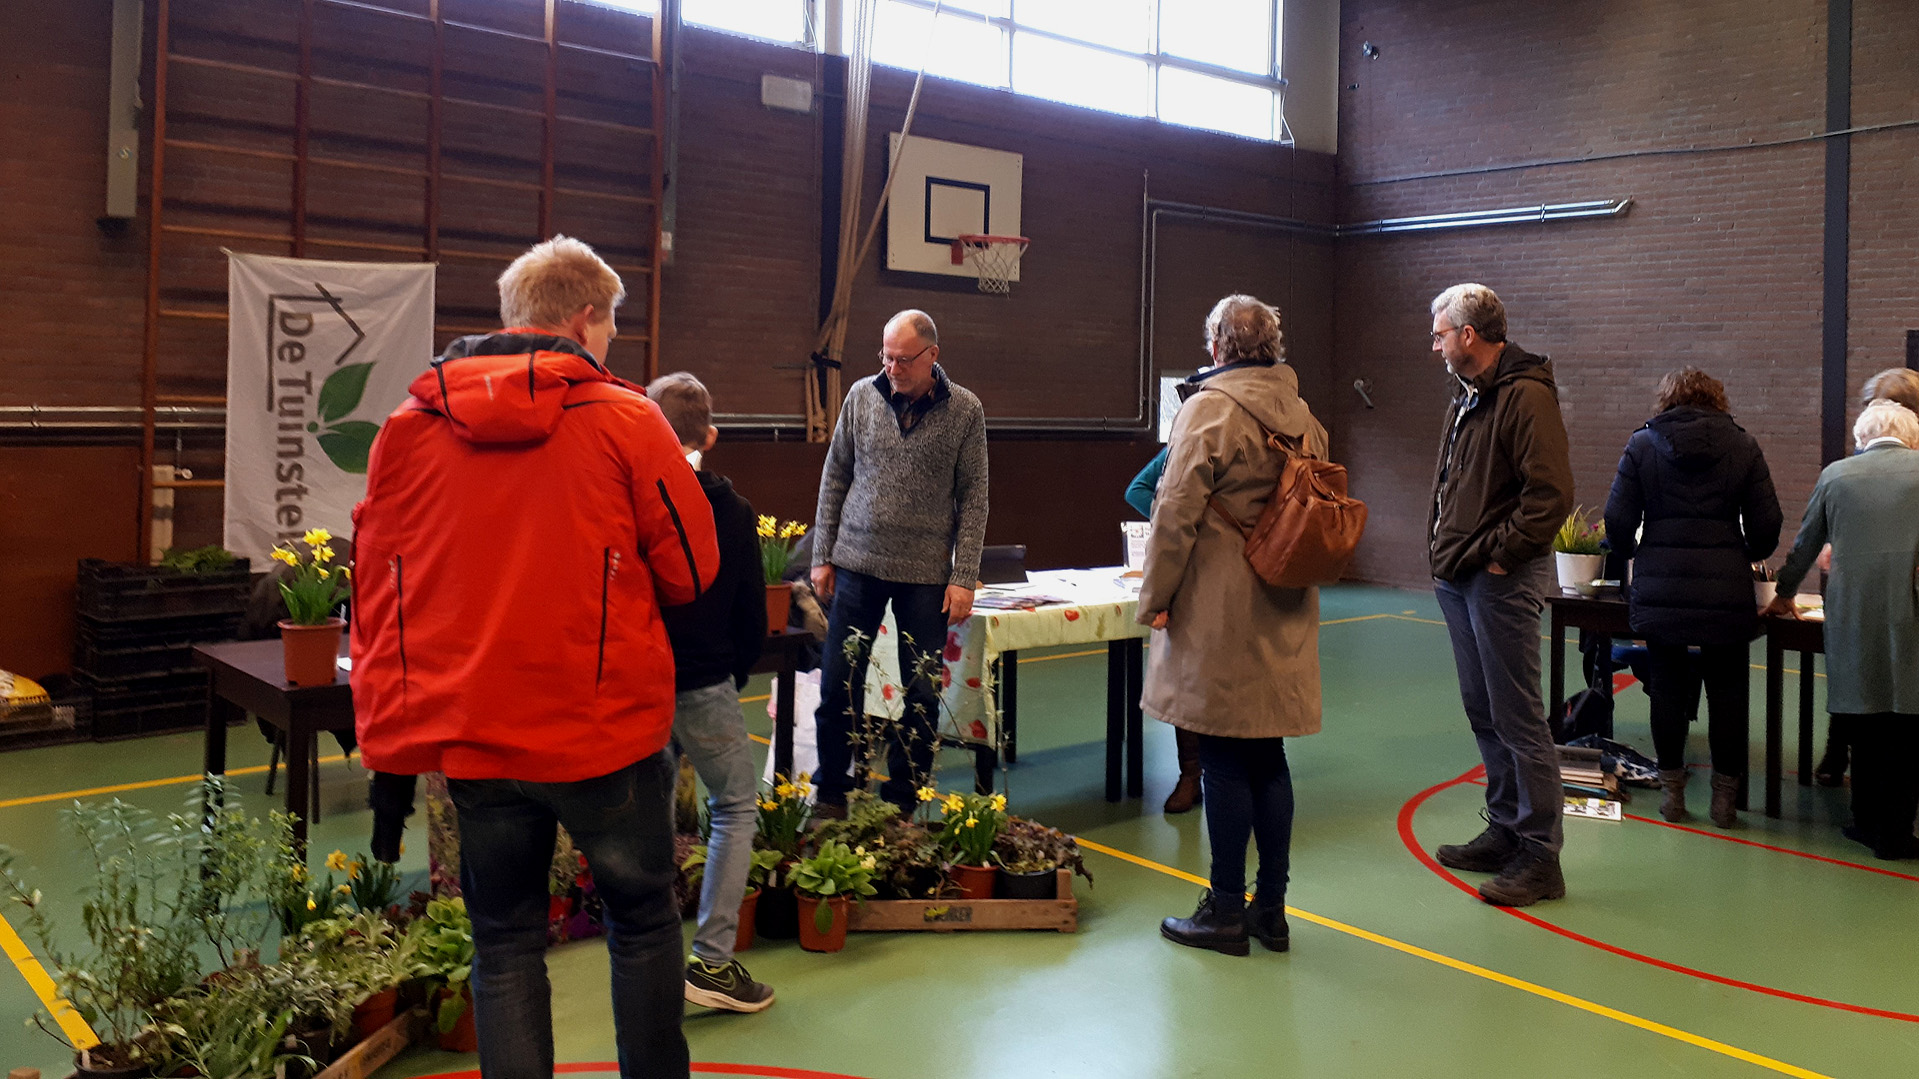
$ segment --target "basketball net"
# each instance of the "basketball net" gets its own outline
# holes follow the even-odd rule
[[[954,242],[956,253],[974,266],[977,274],[979,291],[994,294],[1009,294],[1012,277],[1016,272],[1030,240],[1023,237],[1005,237],[974,235],[958,237]]]

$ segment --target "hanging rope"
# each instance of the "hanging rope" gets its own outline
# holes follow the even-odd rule
[[[847,79],[847,98],[842,159],[839,255],[836,267],[833,301],[818,334],[806,383],[807,441],[829,441],[843,396],[841,373],[854,278],[869,255],[910,136],[925,77],[925,59],[918,70],[902,126],[900,143],[889,162],[887,178],[862,239],[859,227],[870,102],[874,0],[855,0]],[[935,2],[922,58],[929,55],[942,0]]]

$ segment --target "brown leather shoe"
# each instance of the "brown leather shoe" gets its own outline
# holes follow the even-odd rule
[[[1196,771],[1188,773],[1182,773],[1164,804],[1164,812],[1168,814],[1178,814],[1190,811],[1202,801],[1202,788],[1200,774]]]

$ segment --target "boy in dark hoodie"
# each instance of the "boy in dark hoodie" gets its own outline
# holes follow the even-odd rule
[[[662,611],[676,662],[675,742],[691,761],[707,791],[711,828],[694,940],[685,978],[685,999],[704,1006],[740,1012],[758,1012],[773,1004],[774,990],[754,980],[734,956],[739,910],[746,888],[757,818],[757,775],[738,695],[760,655],[768,630],[755,511],[724,477],[699,468],[701,455],[715,443],[719,432],[711,424],[711,396],[690,373],[665,374],[646,388],[676,434],[711,505],[720,552],[719,572],[713,586],[692,603]]]

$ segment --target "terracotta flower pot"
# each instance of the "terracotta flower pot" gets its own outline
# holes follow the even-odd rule
[[[394,1020],[397,1014],[398,988],[388,988],[372,995],[354,1007],[352,1021],[355,1040],[360,1041],[372,1036]]]
[[[755,938],[755,922],[761,890],[755,887],[746,893],[741,901],[736,937],[735,952],[750,950]]]
[[[337,672],[336,662],[345,621],[339,618],[332,618],[320,625],[300,625],[283,620],[278,623],[282,635],[285,672],[288,683],[297,687],[325,686],[334,684]]]
[[[850,901],[847,897],[838,896],[823,900],[815,897],[801,895],[797,897],[798,909],[798,934],[801,947],[805,950],[816,952],[837,952],[844,949],[848,928]],[[823,903],[830,911],[830,925],[825,933],[820,932],[817,923],[817,910]]]
[[[993,898],[998,871],[997,866],[975,866],[955,864],[949,868],[949,876],[958,887],[963,898],[977,900]]]
[[[792,599],[791,585],[785,582],[766,585],[766,605],[769,635],[776,635],[782,632],[788,623]]]
[[[469,991],[463,988],[461,994],[465,999],[465,1008],[451,1029],[437,1034],[438,1047],[444,1051],[458,1053],[477,1053],[478,1045],[474,1005]]]

